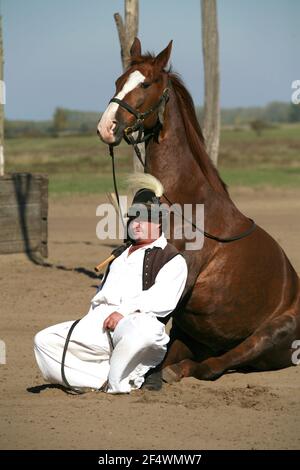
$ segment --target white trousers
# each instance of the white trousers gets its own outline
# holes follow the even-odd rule
[[[89,312],[75,327],[72,333],[65,359],[65,375],[70,385],[76,387],[89,387],[98,389],[108,380],[108,393],[128,393],[132,390],[140,388],[144,381],[144,376],[150,368],[156,367],[164,358],[169,337],[165,332],[165,326],[152,314],[131,314],[121,319],[112,335],[114,348],[112,352],[107,334],[103,329],[103,322],[108,315],[117,309],[104,305],[100,305],[95,308],[91,307]],[[61,361],[66,338],[73,321],[69,321],[52,326],[41,331],[35,336],[34,349],[37,362],[44,378],[51,383],[64,384],[61,374]]]

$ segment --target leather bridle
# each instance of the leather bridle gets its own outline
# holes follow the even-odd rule
[[[117,103],[121,107],[126,110],[130,113],[135,116],[136,120],[133,125],[126,127],[123,132],[123,136],[126,142],[131,145],[140,143],[144,142],[154,135],[154,132],[150,133],[145,133],[144,122],[145,119],[167,103],[169,99],[169,89],[165,88],[161,96],[156,104],[145,112],[140,112],[134,108],[126,102],[115,97],[111,99],[109,103]],[[132,134],[138,131],[138,135],[135,139]]]

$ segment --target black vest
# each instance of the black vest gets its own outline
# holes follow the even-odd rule
[[[154,285],[156,277],[161,268],[174,257],[180,254],[178,250],[171,244],[167,243],[166,247],[164,248],[154,246],[154,247],[146,249],[144,254],[142,283],[143,283],[142,289],[147,290]],[[116,257],[120,256],[129,246],[126,244],[119,247],[112,252]],[[106,280],[109,273],[110,267],[114,260],[108,265],[105,275],[101,284],[101,288],[103,286]],[[156,317],[165,324],[166,324],[169,319],[171,314],[166,317]]]

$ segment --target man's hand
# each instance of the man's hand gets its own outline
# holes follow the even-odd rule
[[[116,312],[111,313],[105,320],[103,324],[103,328],[106,329],[113,331],[114,331],[118,323],[124,316],[118,312],[114,311]]]

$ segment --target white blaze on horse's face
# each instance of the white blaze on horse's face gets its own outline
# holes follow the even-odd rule
[[[116,126],[116,122],[115,117],[117,110],[119,106],[117,103],[110,103],[106,109],[98,125],[98,131],[102,140],[107,144],[111,144],[115,142],[114,130]],[[130,74],[127,80],[122,89],[115,97],[121,100],[123,100],[126,95],[133,90],[145,80],[145,76],[139,71],[135,71]]]

